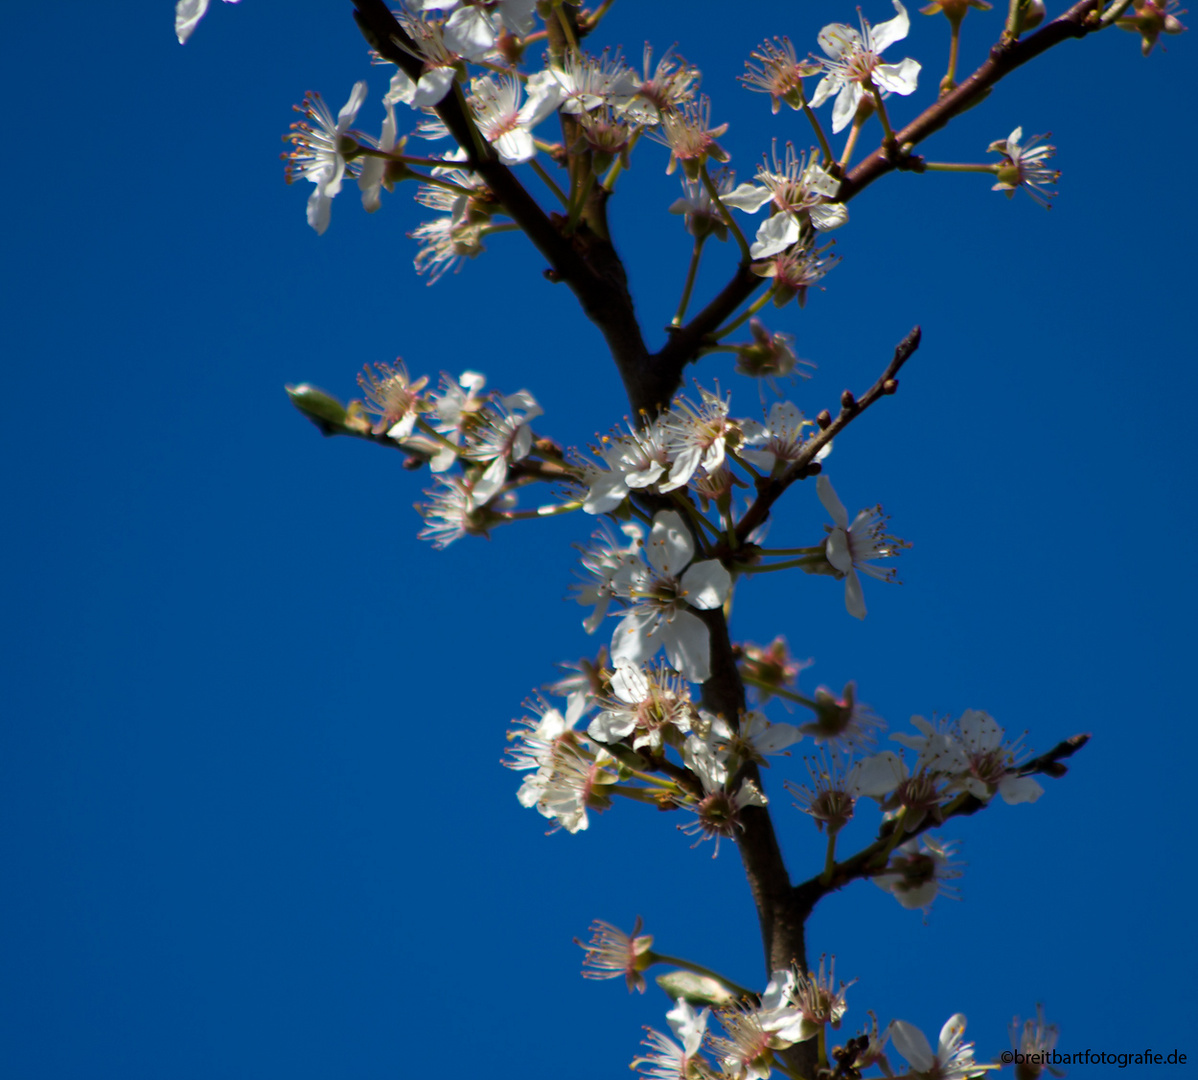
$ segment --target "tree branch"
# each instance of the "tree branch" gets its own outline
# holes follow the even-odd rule
[[[1011,72],[1064,40],[1083,37],[1097,27],[1089,25],[1089,16],[1101,5],[1101,0],[1081,0],[1063,15],[1025,39],[1008,42],[1001,41],[992,48],[990,58],[954,90],[937,101],[896,135],[897,147],[915,145],[942,128],[954,117],[979,103],[995,83]],[[651,358],[652,363],[661,368],[661,382],[673,378],[675,390],[681,383],[681,374],[686,365],[696,359],[706,336],[727,321],[763,281],[742,264],[722,290],[685,326],[673,333],[665,347]],[[881,176],[900,167],[906,160],[894,149],[883,145],[876,150],[845,177],[837,197],[841,202],[848,202]]]
[[[513,173],[488,150],[484,156],[477,153],[477,130],[455,95],[448,96],[435,109],[460,147],[469,155],[465,165],[481,177],[509,215],[550,263],[549,278],[566,283],[577,298],[587,318],[600,329],[615,361],[631,404],[638,414],[668,402],[675,386],[665,391],[649,359],[619,256],[609,241],[581,228],[575,236],[566,239]],[[383,0],[355,0],[355,19],[366,40],[381,56],[404,70],[415,82],[423,72],[414,42],[392,15]]]

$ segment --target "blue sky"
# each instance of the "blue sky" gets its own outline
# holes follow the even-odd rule
[[[336,110],[360,77],[371,85],[360,126],[377,129],[387,72],[370,66],[346,4],[217,3],[186,48],[176,44],[167,1],[105,6],[13,6],[0,45],[17,169],[0,265],[9,410],[0,435],[7,498],[0,918],[0,1065],[13,1078],[388,1077],[447,1071],[543,1078],[622,1076],[647,1023],[664,1029],[665,995],[580,980],[578,938],[595,917],[628,927],[639,913],[661,948],[763,986],[756,922],[735,849],[691,851],[672,818],[620,803],[582,835],[544,837],[545,821],[516,804],[517,776],[499,767],[507,725],[558,663],[594,650],[566,593],[593,521],[577,516],[511,528],[437,552],[416,538],[422,475],[371,445],[322,439],[289,407],[282,385],[307,380],[348,398],[361,364],[403,358],[415,373],[482,369],[495,388],[531,390],[546,409],[537,431],[581,445],[627,411],[601,340],[520,236],[496,236],[485,255],[430,289],[411,270],[417,209],[402,188],[369,218],[347,189],[321,238],[304,221],[305,186],[284,187],[279,143],[305,90],[319,89]],[[899,390],[839,439],[827,469],[849,509],[882,502],[907,540],[900,587],[867,582],[868,620],[851,620],[831,579],[776,575],[739,590],[732,632],[761,643],[782,632],[812,667],[803,688],[850,680],[896,731],[910,715],[984,708],[1039,752],[1081,730],[1095,738],[1036,806],[998,807],[942,830],[968,862],[961,903],[937,901],[926,924],[866,882],[825,901],[810,923],[810,954],[833,953],[850,990],[846,1037],[874,1011],[935,1031],[958,1010],[986,1060],[1007,1047],[1006,1022],[1043,1002],[1066,1050],[1183,1049],[1192,1029],[1192,706],[1194,494],[1191,141],[1178,135],[1190,89],[1187,36],[1145,60],[1134,37],[1113,31],[1060,49],[1010,79],[926,149],[939,160],[972,160],[1015,127],[1052,134],[1063,176],[1052,212],[990,192],[983,176],[894,175],[853,202],[826,292],[768,317],[818,369],[793,395],[809,415],[870,384],[912,324],[925,332]],[[746,179],[771,138],[808,140],[797,118],[734,83],[752,47],[784,32],[805,52],[824,23],[853,17],[850,5],[618,3],[598,37],[637,57],[646,38],[699,64],[734,163]],[[689,253],[661,148],[643,146],[612,205],[613,227],[651,344],[672,315]],[[797,756],[766,777],[794,878],[818,869],[823,843],[780,786],[801,767]],[[925,63],[924,88],[891,109],[903,121],[932,99],[948,30],[913,13],[912,37],[892,50]],[[818,537],[825,517],[809,485],[799,485],[778,515],[773,536]],[[694,373],[729,390],[742,416],[757,411],[757,389],[715,356]],[[980,62],[1001,21],[998,12],[967,19],[962,65]],[[732,249],[713,251],[699,296],[730,272]]]

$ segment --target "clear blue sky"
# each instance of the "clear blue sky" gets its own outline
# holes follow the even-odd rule
[[[546,410],[537,431],[582,444],[627,411],[600,339],[520,236],[495,237],[486,255],[430,289],[411,270],[417,209],[401,189],[371,218],[347,189],[323,238],[304,223],[307,185],[285,188],[278,156],[294,103],[316,88],[338,109],[357,78],[371,84],[360,126],[377,128],[387,71],[370,67],[347,3],[217,3],[186,48],[174,41],[169,0],[131,4],[8,5],[0,64],[10,114],[10,202],[0,260],[6,379],[3,718],[0,724],[0,1073],[16,1078],[403,1077],[436,1073],[587,1080],[623,1075],[647,1023],[664,1029],[665,995],[580,980],[578,938],[594,917],[628,927],[640,913],[660,946],[763,986],[757,927],[735,849],[691,851],[669,817],[621,803],[582,835],[544,837],[545,821],[516,804],[517,776],[499,767],[504,733],[528,693],[593,646],[566,591],[593,520],[570,516],[434,551],[416,538],[422,475],[374,446],[322,438],[287,405],[283,383],[309,380],[348,397],[361,364],[403,357],[416,373],[483,369],[494,387],[532,390]],[[810,924],[810,953],[832,952],[851,989],[845,1037],[873,1010],[935,1031],[961,1010],[985,1060],[1007,1047],[1006,1022],[1043,1001],[1066,1049],[1182,1048],[1193,1056],[1193,679],[1195,575],[1192,141],[1187,135],[1192,39],[1144,60],[1134,37],[1112,31],[1025,68],[927,149],[933,157],[972,160],[1014,128],[1052,133],[1063,175],[1053,211],[991,193],[983,177],[895,175],[854,201],[827,291],[769,318],[819,369],[795,398],[810,414],[869,384],[912,324],[925,334],[899,390],[839,440],[828,471],[850,509],[882,501],[907,540],[900,588],[867,583],[868,620],[851,620],[832,580],[775,576],[739,591],[733,633],[763,643],[779,632],[815,663],[803,687],[858,680],[861,695],[899,731],[910,715],[984,708],[1039,752],[1081,730],[1095,739],[1035,806],[999,807],[945,829],[968,862],[961,903],[938,901],[927,924],[866,882],[824,902]],[[851,4],[618,3],[600,36],[638,59],[645,38],[697,62],[744,179],[773,136],[808,141],[799,120],[734,83],[751,48],[776,32],[811,50],[823,23],[854,17]],[[672,315],[689,252],[660,148],[644,146],[611,209],[650,339]],[[818,868],[823,842],[780,788],[798,760],[769,772],[781,838],[796,879]],[[892,109],[902,121],[931,99],[945,52],[946,24],[912,12],[912,37],[891,51],[925,62],[924,88]],[[826,517],[803,485],[774,529],[816,536]],[[717,357],[700,368],[752,416],[758,391]],[[963,65],[976,65],[1001,24],[999,12],[967,19]],[[700,292],[726,274],[732,250],[717,252]],[[868,0],[867,17],[888,19],[890,4]]]

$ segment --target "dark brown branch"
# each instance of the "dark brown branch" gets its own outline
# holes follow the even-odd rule
[[[818,471],[819,466],[815,459],[820,450],[841,432],[855,419],[881,398],[896,393],[898,385],[896,375],[919,346],[921,339],[921,329],[917,325],[896,347],[893,357],[882,374],[859,399],[847,391],[842,395],[840,411],[834,419],[828,413],[822,413],[819,434],[808,440],[799,456],[786,472],[777,477],[764,478],[757,483],[757,497],[737,524],[736,531],[739,544],[744,544],[748,536],[768,518],[771,507],[791,484]]]
[[[1087,19],[1102,0],[1081,0],[1063,15],[1027,38],[1012,42],[1001,41],[992,49],[990,58],[952,92],[940,98],[914,121],[897,134],[896,142],[899,148],[917,144],[945,126],[952,118],[979,103],[995,83],[1017,68],[1064,40],[1083,37],[1094,28]],[[665,382],[672,378],[675,388],[680,385],[684,367],[697,358],[707,336],[729,319],[763,281],[742,264],[727,284],[687,325],[673,333],[665,347],[652,357],[653,364],[661,369],[660,380]],[[843,181],[838,197],[841,201],[848,202],[883,174],[904,166],[910,159],[882,146],[861,162]]]
[[[917,119],[897,133],[895,141],[899,148],[914,146],[945,126],[956,116],[978,103],[999,80],[1052,47],[1066,40],[1084,37],[1098,26],[1090,23],[1090,17],[1101,5],[1102,0],[1080,0],[1064,14],[1027,38],[1015,41],[1002,40],[991,49],[990,57],[967,79],[922,113]],[[846,201],[885,174],[903,165],[905,155],[882,145],[854,168],[842,183],[839,198]]]
[[[550,264],[549,277],[566,284],[576,296],[586,316],[601,330],[615,362],[634,411],[650,411],[671,398],[673,385],[665,393],[649,359],[619,256],[608,239],[581,231],[572,238],[565,237],[511,171],[487,148],[480,152],[478,131],[455,93],[446,97],[436,110],[461,148],[469,155],[465,165],[480,176],[504,208],[504,212],[516,222]],[[370,45],[387,60],[404,70],[414,81],[420,77],[422,68],[414,43],[381,0],[354,0],[356,22]]]

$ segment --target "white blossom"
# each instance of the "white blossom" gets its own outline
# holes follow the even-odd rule
[[[913,1025],[901,1020],[893,1020],[889,1026],[890,1039],[896,1049],[914,1070],[914,1075],[942,1080],[964,1080],[984,1076],[985,1072],[998,1066],[977,1064],[973,1058],[973,1044],[962,1042],[966,1021],[964,1015],[956,1014],[945,1023],[940,1032],[938,1046],[935,1054],[923,1033]]]
[[[883,64],[879,55],[889,45],[906,37],[909,30],[909,17],[900,0],[893,0],[897,16],[872,28],[862,15],[860,32],[844,24],[829,24],[819,33],[818,42],[828,58],[818,61],[826,73],[817,86],[810,103],[812,107],[818,107],[835,94],[836,98],[833,108],[833,132],[838,133],[850,124],[867,85],[882,91],[907,96],[916,90],[920,64],[909,57],[898,64]]]
[[[639,559],[621,570],[613,582],[618,593],[629,602],[629,609],[613,635],[611,654],[614,660],[625,659],[635,664],[643,663],[662,647],[672,667],[690,682],[705,682],[710,675],[710,636],[706,625],[689,608],[708,610],[722,606],[730,590],[731,576],[718,560],[706,560],[692,564],[694,543],[679,514],[671,510],[657,513],[644,553],[647,563]]]

